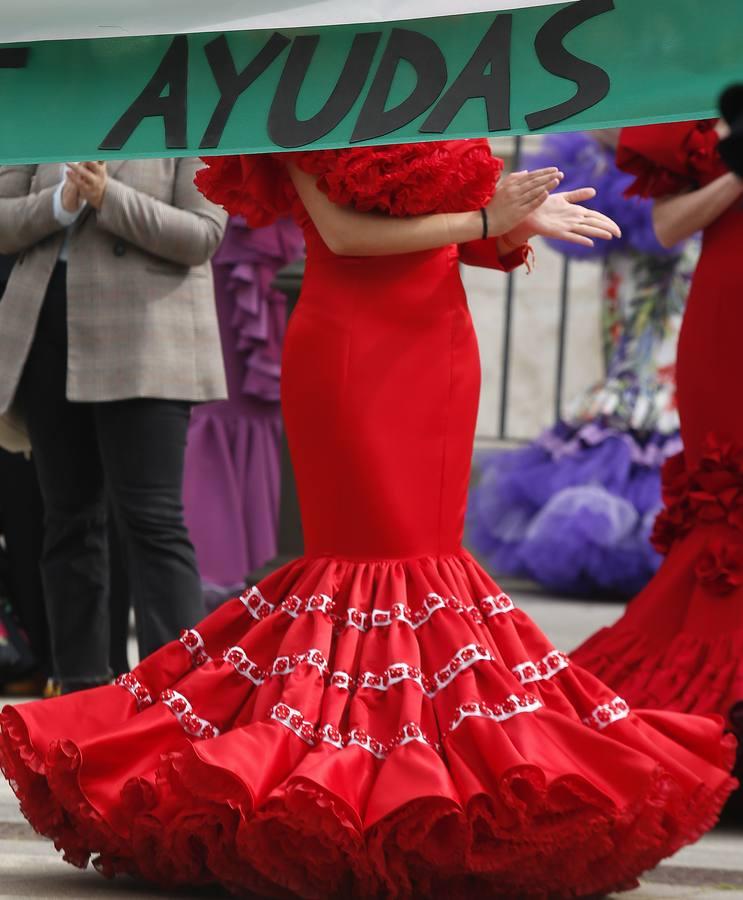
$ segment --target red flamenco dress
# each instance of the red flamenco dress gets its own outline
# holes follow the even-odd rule
[[[743,731],[743,418],[740,409],[740,390],[743,379],[743,305],[740,298],[743,287],[743,204],[739,200],[705,230],[701,257],[694,276],[680,337],[677,366],[678,402],[684,452],[668,461],[663,474],[664,509],[656,521],[653,538],[656,548],[667,555],[659,571],[615,625],[598,632],[573,654],[573,659],[616,687],[631,703],[679,711],[726,714],[740,735]],[[718,153],[714,121],[626,129],[623,133],[617,161],[637,178],[631,190],[645,196],[660,197],[709,184],[727,171]]]
[[[259,227],[290,210],[304,229],[309,254],[302,294],[287,331],[282,379],[283,409],[302,505],[306,555],[226,604],[109,687],[3,710],[0,760],[30,822],[79,867],[93,860],[104,874],[124,872],[168,886],[220,883],[236,893],[321,898],[496,895],[500,898],[564,898],[632,887],[641,872],[708,830],[731,789],[732,749],[718,718],[634,710],[594,676],[571,664],[460,547],[479,390],[478,350],[459,274],[459,261],[503,270],[522,261],[522,251],[500,260],[493,240],[382,258],[337,257],[326,247],[300,204],[279,156],[212,159],[196,180],[205,194]],[[493,193],[500,167],[483,141],[295,154],[332,201],[391,215],[478,209]]]

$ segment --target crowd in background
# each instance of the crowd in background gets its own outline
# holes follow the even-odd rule
[[[15,166],[0,170],[1,340],[15,346],[4,358],[2,391],[8,424],[23,432],[21,443],[0,451],[0,683],[6,693],[55,695],[106,682],[130,668],[127,647],[133,607],[139,655],[146,656],[202,617],[206,603],[223,598],[276,551],[281,428],[279,405],[280,352],[286,318],[285,297],[271,286],[277,270],[304,251],[300,231],[288,220],[255,232],[206,201],[192,184],[197,159],[61,165]]]

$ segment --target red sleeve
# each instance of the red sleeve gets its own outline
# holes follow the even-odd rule
[[[508,272],[525,263],[529,269],[529,257],[532,252],[531,245],[525,244],[502,256],[498,252],[496,239],[489,239],[472,241],[458,245],[460,261],[468,265]]]
[[[431,142],[375,147],[360,147],[329,151],[311,151],[288,154],[293,162],[305,171],[316,176],[319,188],[336,204],[352,206],[360,211],[377,211],[393,216],[409,216],[441,212],[463,212],[479,209],[491,199],[502,168],[502,160],[493,157],[487,141],[479,140]]]
[[[198,190],[211,201],[222,207],[231,215],[242,215],[251,227],[260,227],[268,225],[290,212],[296,195],[285,168],[278,159],[268,155],[256,154],[213,157],[202,158],[206,167],[197,171],[194,182]]]
[[[659,197],[677,193],[710,181],[726,171],[717,151],[718,137],[715,128],[715,120],[704,120],[697,122],[684,122],[626,128],[622,130],[617,151],[617,164],[620,169],[635,176],[635,180],[626,191],[627,196]]]

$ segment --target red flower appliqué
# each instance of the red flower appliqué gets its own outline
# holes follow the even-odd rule
[[[743,585],[743,543],[732,543],[716,538],[709,541],[707,545],[698,558],[695,567],[695,573],[699,582],[711,593],[720,596],[726,595]]]
[[[663,498],[665,507],[656,519],[651,540],[658,553],[667,553],[675,541],[687,534],[695,524],[712,523],[726,523],[735,529],[743,532],[743,449],[727,441],[721,441],[713,435],[707,435],[699,462],[693,470],[687,469],[683,453],[669,459],[663,469]]]

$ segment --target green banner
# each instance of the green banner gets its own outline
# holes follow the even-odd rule
[[[526,133],[536,131],[571,130],[714,116],[718,94],[730,82],[743,79],[743,0],[579,0],[575,3],[384,24],[328,26],[323,28],[41,42],[0,47],[1,161],[6,163],[229,153]]]

